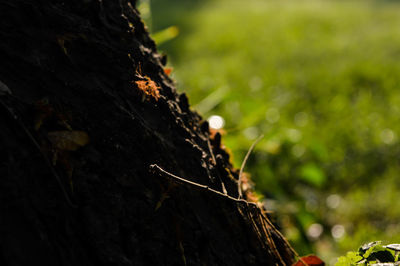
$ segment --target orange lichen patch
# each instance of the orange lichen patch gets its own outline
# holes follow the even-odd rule
[[[173,69],[171,68],[164,68],[164,73],[169,76],[172,72]]]
[[[145,97],[151,97],[155,99],[156,101],[160,98],[160,94],[159,91],[160,87],[153,81],[147,76],[142,77],[146,80],[141,80],[135,81],[135,83],[140,91],[142,92]]]

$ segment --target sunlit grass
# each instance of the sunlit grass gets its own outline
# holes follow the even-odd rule
[[[286,234],[301,252],[316,251],[328,261],[346,250],[354,250],[364,242],[378,239],[392,241],[400,238],[400,222],[399,203],[395,200],[396,188],[399,184],[400,86],[400,3],[393,1],[311,1],[220,0],[207,2],[194,10],[180,9],[182,17],[174,22],[178,27],[186,27],[173,42],[161,47],[169,53],[179,89],[188,93],[192,104],[206,118],[217,114],[225,119],[225,144],[233,151],[235,164],[238,168],[247,149],[258,135],[265,134],[265,138],[257,147],[247,169],[257,184],[257,189],[280,203],[277,213],[281,223],[287,227]],[[322,225],[324,230],[320,237],[314,238],[312,248],[307,247],[307,228],[316,223]],[[339,194],[342,202],[335,208],[326,207],[326,198],[332,194]],[[336,225],[343,225],[346,231],[343,237],[334,239],[330,230]],[[379,216],[370,217],[375,211]]]

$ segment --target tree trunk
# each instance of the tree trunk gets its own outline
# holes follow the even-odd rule
[[[87,0],[53,1],[35,0],[0,0],[0,209],[0,265],[86,265],[276,265],[291,264],[294,255],[286,241],[274,227],[256,204],[238,198],[238,173],[229,162],[229,156],[220,144],[220,135],[210,136],[208,125],[198,114],[190,110],[185,94],[178,94],[172,82],[164,71],[165,58],[159,55],[143,24],[135,7],[135,1]]]

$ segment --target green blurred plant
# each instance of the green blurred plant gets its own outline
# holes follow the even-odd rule
[[[179,89],[189,94],[192,105],[206,118],[217,114],[225,120],[224,144],[232,151],[234,164],[239,167],[244,155],[256,137],[263,133],[266,137],[256,148],[246,167],[256,184],[256,189],[264,195],[265,206],[301,255],[314,252],[328,262],[339,254],[377,238],[395,242],[400,236],[400,201],[398,201],[400,144],[400,89],[400,33],[400,3],[392,1],[352,0],[348,1],[320,0],[285,1],[269,0],[168,1],[153,0],[151,4],[153,29],[157,31],[176,25],[180,31],[179,36],[158,46],[169,55]]]
[[[154,33],[150,36],[153,38],[157,45],[160,45],[164,43],[173,39],[178,36],[179,32],[179,30],[177,26],[171,26],[164,29],[162,30]]]
[[[339,257],[337,262],[334,266],[345,266],[368,265],[383,265],[379,263],[388,263],[386,265],[398,265],[399,258],[400,250],[400,244],[396,244],[382,245],[380,241],[376,241],[364,245],[359,248],[357,252],[349,252],[344,256]]]
[[[137,8],[141,14],[141,18],[145,21],[145,23],[151,34],[151,36],[156,43],[157,45],[161,45],[175,38],[179,35],[179,28],[176,26],[169,26],[163,29],[159,30],[155,32],[152,31],[152,20],[151,7],[150,0],[140,0],[138,3]]]

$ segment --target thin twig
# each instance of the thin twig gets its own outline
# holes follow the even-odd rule
[[[238,199],[240,199],[243,197],[241,185],[242,185],[242,176],[244,168],[250,155],[252,151],[256,145],[264,136],[265,135],[260,135],[253,143],[249,149],[242,163],[239,174],[238,183]]]
[[[72,203],[72,202],[62,183],[60,178],[51,164],[47,157],[42,151],[40,147],[40,146],[35,139],[16,114],[0,99],[0,103],[7,111],[7,112],[13,119],[22,129],[26,135],[30,140],[42,156],[43,160],[45,161],[56,180],[67,202],[71,207],[75,208],[79,207]]]
[[[216,190],[209,187],[183,178],[175,175],[166,171],[156,164],[152,164],[149,168],[153,171],[157,171],[158,173],[170,178],[176,182],[192,186],[193,187],[203,190],[205,190],[224,198],[227,199],[240,203],[247,205],[252,205],[256,207],[258,207],[256,203],[249,202],[243,199],[237,199],[233,197]]]

